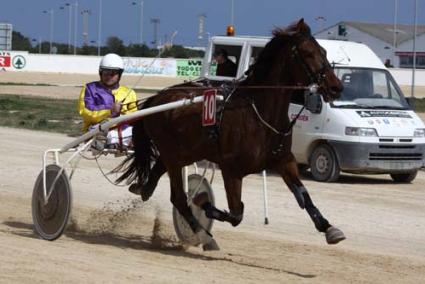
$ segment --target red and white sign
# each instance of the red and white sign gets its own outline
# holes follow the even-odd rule
[[[0,67],[10,67],[11,65],[11,58],[10,56],[6,56],[0,55]]]
[[[208,90],[204,91],[203,96],[204,100],[203,103],[202,124],[203,126],[207,126],[214,125],[216,122],[216,100],[217,90],[215,89],[211,89],[213,90]]]

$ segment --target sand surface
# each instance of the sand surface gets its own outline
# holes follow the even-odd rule
[[[41,240],[33,231],[31,212],[31,198],[33,186],[42,166],[41,155],[46,149],[62,146],[74,139],[63,135],[0,127],[0,251],[2,256],[0,266],[0,283],[32,283],[47,282],[132,283],[323,283],[423,283],[425,276],[425,173],[421,171],[413,184],[394,184],[388,176],[363,176],[343,175],[339,183],[326,184],[314,182],[307,175],[304,182],[317,206],[330,222],[344,231],[348,239],[335,246],[327,245],[323,236],[316,231],[306,212],[298,208],[295,200],[280,178],[273,176],[268,177],[269,225],[264,225],[262,178],[257,174],[244,179],[243,197],[245,214],[242,224],[235,228],[219,222],[214,222],[213,233],[221,249],[217,252],[204,252],[198,247],[185,247],[177,241],[172,222],[172,208],[169,198],[168,177],[163,177],[152,199],[145,204],[125,187],[116,187],[106,181],[94,161],[82,161],[72,179],[73,202],[71,224],[60,239],[52,242]],[[0,86],[0,94],[22,94],[58,98],[77,99],[82,83],[98,79],[94,76],[13,72],[2,72],[0,76],[0,83],[8,82],[34,84],[50,84],[59,86]],[[123,82],[132,87],[160,88],[181,82],[181,79],[150,77],[139,78],[127,76]],[[227,208],[221,174],[217,172],[213,184],[217,207]],[[119,158],[103,157],[100,161],[101,168],[110,169],[119,162]]]
[[[236,228],[215,221],[212,233],[222,250],[215,252],[204,252],[198,247],[185,248],[177,241],[172,224],[172,209],[169,199],[168,177],[163,177],[152,199],[143,204],[138,197],[129,193],[125,187],[117,187],[108,183],[99,171],[95,162],[82,160],[72,179],[73,199],[72,223],[61,238],[52,242],[41,240],[33,231],[31,212],[31,197],[33,185],[40,170],[42,153],[48,148],[62,146],[73,139],[64,135],[7,128],[0,128],[0,201],[0,250],[1,254],[0,283],[72,282],[107,283],[115,282],[167,283],[423,283],[425,276],[425,173],[421,171],[413,184],[394,184],[388,176],[363,176],[343,175],[340,183],[322,184],[305,177],[304,182],[317,206],[331,223],[343,230],[348,239],[335,246],[327,245],[323,236],[316,231],[306,212],[298,208],[295,200],[280,178],[273,176],[268,177],[269,225],[264,225],[262,178],[257,174],[244,179],[243,196],[245,215],[242,224]],[[217,172],[213,184],[217,207],[227,208],[221,175]],[[99,162],[103,169],[109,169],[119,162],[118,158],[104,157]]]

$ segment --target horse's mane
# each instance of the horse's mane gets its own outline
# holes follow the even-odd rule
[[[250,68],[251,70],[248,75],[250,77],[248,81],[251,83],[256,83],[265,82],[265,78],[269,78],[270,67],[275,64],[276,56],[282,48],[289,40],[290,36],[292,36],[298,33],[305,35],[311,35],[311,31],[309,27],[302,20],[292,24],[285,28],[281,28],[277,27],[272,32],[273,38],[268,42],[264,48],[260,53],[253,66]]]

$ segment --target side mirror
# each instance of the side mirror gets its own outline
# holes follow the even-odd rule
[[[405,98],[407,102],[407,103],[412,110],[416,109],[415,108],[415,98],[411,97],[407,97]]]
[[[312,93],[308,92],[306,95],[305,102],[305,108],[311,112],[312,113],[320,113],[322,108],[322,102],[320,94],[316,93]]]

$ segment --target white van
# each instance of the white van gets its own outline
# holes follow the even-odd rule
[[[331,103],[325,103],[319,95],[309,96],[307,102],[294,95],[299,100],[291,103],[289,114],[290,118],[295,117],[305,103],[308,106],[299,117],[293,131],[293,142],[292,151],[301,167],[310,168],[314,180],[330,182],[337,180],[341,171],[352,173],[388,174],[397,182],[411,182],[416,176],[418,170],[424,166],[425,138],[425,125],[417,115],[411,110],[407,101],[393,78],[381,61],[366,45],[347,41],[318,40],[319,44],[326,49],[329,62],[334,66],[335,72],[345,87],[341,98]],[[218,36],[212,38],[204,58],[202,76],[212,80],[233,80],[233,77],[216,76],[213,55],[215,51],[225,49],[231,60],[238,65],[236,78],[241,78],[270,38],[262,37],[234,37]]]

